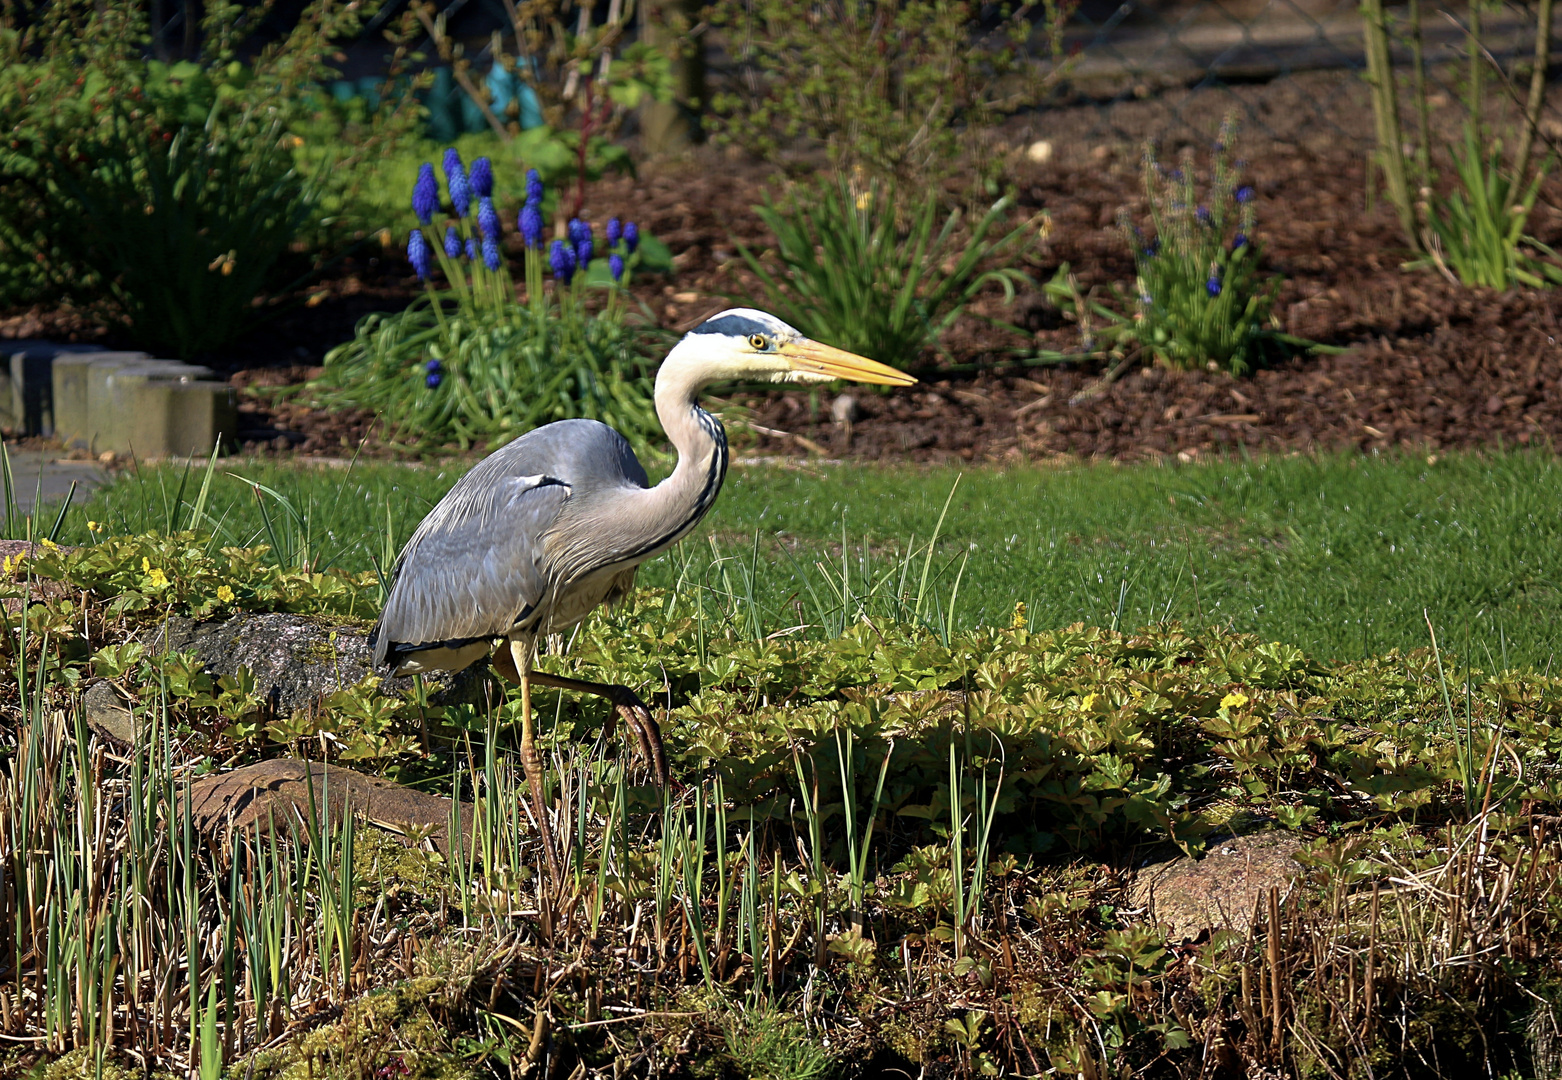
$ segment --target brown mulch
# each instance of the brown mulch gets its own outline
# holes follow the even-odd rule
[[[1339,355],[1300,356],[1239,379],[1224,372],[1136,370],[1087,400],[1076,396],[1103,374],[1098,362],[1025,367],[1016,360],[1037,348],[1078,352],[1080,334],[1034,291],[1010,306],[985,295],[947,337],[945,356],[927,355],[922,386],[886,394],[853,388],[857,416],[849,426],[833,421],[831,403],[805,391],[742,393],[716,403],[729,417],[778,434],[732,432],[752,452],[900,460],[1007,460],[1072,456],[1130,460],[1194,456],[1241,446],[1257,450],[1460,446],[1549,442],[1562,436],[1557,290],[1516,290],[1502,295],[1455,286],[1431,271],[1402,271],[1404,252],[1390,208],[1380,200],[1368,209],[1365,158],[1360,140],[1263,141],[1243,140],[1267,268],[1286,277],[1275,311],[1285,331],[1348,350]],[[1009,128],[1020,215],[1048,212],[1052,227],[1025,267],[1038,282],[1068,261],[1085,289],[1132,282],[1133,264],[1113,225],[1120,207],[1143,217],[1139,149],[1120,130],[1163,123],[1152,103],[1125,103],[1108,139],[1094,111],[1055,112],[1017,121]],[[752,211],[773,174],[710,148],[685,164],[646,169],[639,179],[612,178],[587,188],[585,214],[596,222],[618,213],[668,242],[677,257],[674,277],[637,281],[635,295],[661,327],[681,332],[743,292],[736,242],[762,248],[768,234]],[[308,300],[268,324],[223,357],[205,358],[243,389],[242,439],[253,450],[338,456],[356,450],[388,452],[372,415],[314,411],[265,388],[299,384],[364,313],[403,305],[415,292],[399,256],[377,252],[344,262],[334,277],[307,289]],[[1530,229],[1548,244],[1562,240],[1562,183],[1552,180],[1544,190]],[[1241,90],[1272,117],[1293,111],[1307,87],[1280,82]],[[0,336],[43,333],[70,314],[33,312],[0,321]],[[1044,165],[1026,160],[1023,148],[1044,134],[1057,148]],[[1357,136],[1368,118],[1347,109],[1340,122]],[[1020,325],[1023,334],[996,329],[980,315]]]

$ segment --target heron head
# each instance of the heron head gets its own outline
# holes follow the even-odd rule
[[[699,369],[702,382],[734,380],[759,380],[776,382],[823,383],[838,379],[866,383],[906,386],[918,380],[894,368],[807,338],[798,330],[770,314],[753,309],[735,308],[716,314],[688,332],[668,357],[667,363]]]

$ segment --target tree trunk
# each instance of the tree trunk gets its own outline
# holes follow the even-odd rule
[[[698,23],[704,0],[646,0],[642,5],[642,29],[645,41],[672,53],[674,96],[672,101],[646,101],[641,110],[641,121],[645,151],[649,155],[677,154],[703,139],[701,120],[706,104],[706,63],[703,36],[689,33]]]

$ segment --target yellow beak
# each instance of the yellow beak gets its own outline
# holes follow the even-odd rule
[[[805,339],[800,341],[782,343],[777,351],[786,358],[793,369],[856,382],[887,385],[908,386],[917,383],[916,379],[892,367],[815,341]]]

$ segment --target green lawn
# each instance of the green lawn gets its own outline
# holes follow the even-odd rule
[[[1527,451],[1442,456],[1433,464],[1418,456],[1279,458],[1170,467],[1089,465],[1060,469],[736,468],[702,532],[641,572],[648,586],[693,585],[756,633],[806,624],[830,629],[858,613],[917,615],[933,623],[1008,622],[1019,600],[1036,628],[1080,621],[1131,628],[1164,618],[1228,625],[1338,659],[1428,644],[1427,610],[1445,647],[1462,651],[1468,638],[1477,664],[1548,667],[1562,639],[1562,472],[1548,453]],[[318,563],[365,569],[394,549],[455,478],[455,471],[362,463],[350,472],[248,463],[224,466],[287,497],[298,518],[267,495],[271,532],[250,487],[224,473],[213,480],[207,519],[224,543],[276,543],[291,558],[307,552]],[[179,495],[180,471],[150,468],[112,484],[66,521],[61,541],[83,542],[88,518],[104,521],[115,531],[161,529],[187,522],[201,479],[195,472]],[[954,489],[931,561],[924,547]]]

